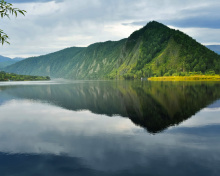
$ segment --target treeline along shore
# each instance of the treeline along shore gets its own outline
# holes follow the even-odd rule
[[[20,75],[12,73],[7,73],[3,71],[0,71],[0,81],[35,81],[46,80],[50,80],[50,77],[48,76],[38,76],[24,75]]]

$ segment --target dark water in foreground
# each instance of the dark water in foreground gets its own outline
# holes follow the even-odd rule
[[[177,176],[194,175],[205,176],[209,175],[218,176],[220,171],[220,83],[206,82],[159,82],[99,81],[52,81],[48,82],[0,82],[0,176],[29,176],[35,175],[50,176],[98,175],[102,176],[159,175],[173,175]]]

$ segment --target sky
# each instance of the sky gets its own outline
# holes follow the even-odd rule
[[[11,16],[10,18],[0,18],[0,28],[9,35],[9,39],[10,45],[6,44],[0,47],[0,55],[6,56],[11,58],[18,57],[29,57],[42,55],[57,51],[71,46],[85,47],[93,43],[106,41],[110,40],[115,41],[128,37],[133,32],[141,28],[151,21],[157,21],[175,29],[178,29],[189,35],[204,45],[216,44],[220,44],[220,0],[199,0],[195,1],[189,0],[4,0],[13,4],[13,6],[27,11],[26,16],[18,15],[18,17]]]

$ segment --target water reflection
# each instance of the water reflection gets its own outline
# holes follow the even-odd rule
[[[219,101],[209,105],[219,98],[219,83],[172,83],[110,82],[102,81],[98,82],[57,83],[49,84],[4,85],[0,87],[1,104],[0,109],[0,175],[44,175],[100,175],[105,176],[118,175],[122,176],[147,175],[218,175],[220,171],[219,165],[220,159],[220,141],[219,136],[220,130]],[[155,135],[148,133],[142,127],[152,132],[164,131]],[[172,125],[180,122],[178,126]]]
[[[157,135],[151,135],[141,128],[133,124],[129,119],[116,117],[110,118],[104,115],[100,115],[94,114],[88,111],[81,111],[75,112],[47,104],[30,100],[11,100],[0,107],[1,116],[0,121],[0,161],[1,163],[0,170],[3,175],[107,175],[187,175],[216,175],[220,172],[218,162],[219,164],[220,149],[219,131],[220,121],[216,111],[207,112],[207,110],[202,110],[193,118],[186,121],[177,127],[172,127],[164,132]],[[198,134],[204,129],[207,131],[213,131],[210,135]],[[212,119],[204,118],[209,114]]]
[[[149,132],[154,133],[160,132],[168,127],[179,123],[189,118],[201,109],[212,103],[214,101],[220,98],[220,84],[211,82],[135,82],[123,81],[119,82],[103,81],[86,81],[88,82],[80,81],[76,82],[62,82],[62,84],[24,85],[17,85],[1,86],[2,93],[18,98],[44,101],[67,109],[76,111],[79,110],[88,110],[97,114],[104,114],[109,116],[118,115],[129,118],[136,124],[146,128]]]

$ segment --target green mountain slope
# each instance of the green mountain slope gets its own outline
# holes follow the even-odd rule
[[[60,78],[58,77],[73,79],[91,79],[114,78],[127,78],[125,79],[155,76],[159,76],[177,74],[187,72],[204,72],[211,71],[220,74],[220,56],[197,42],[193,39],[185,34],[177,30],[171,29],[160,23],[154,21],[149,23],[141,29],[133,33],[126,39],[118,41],[109,41],[101,43],[96,43],[84,48],[72,47],[54,53],[42,56],[30,58],[24,60],[5,68],[5,71],[21,74],[39,75]]]
[[[0,70],[4,68],[5,67],[9,66],[17,62],[18,62],[18,61],[11,59],[12,60],[1,62],[0,63]]]
[[[70,63],[69,61],[78,53],[84,48],[71,47],[73,48],[68,48],[57,52],[46,55],[45,55],[38,57],[32,57],[25,60],[23,60],[11,66],[6,68],[7,72],[12,72],[27,75],[38,75],[42,76],[49,75],[47,76],[53,75],[53,77],[59,77],[59,75],[61,75],[65,74],[65,71],[64,66],[67,67]]]

